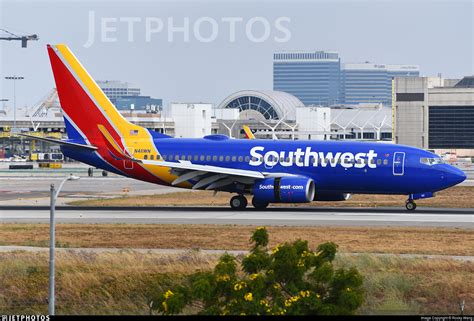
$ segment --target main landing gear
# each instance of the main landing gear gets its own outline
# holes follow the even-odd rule
[[[231,198],[230,203],[231,208],[234,209],[241,210],[246,208],[248,203],[248,202],[245,196],[241,195],[236,195]]]
[[[260,210],[262,210],[268,207],[269,203],[264,201],[259,200],[254,197],[253,197],[252,201],[252,205],[253,205],[255,209]]]
[[[248,202],[245,196],[243,195],[236,195],[231,198],[230,203],[231,208],[235,210],[242,210],[246,208],[248,204]],[[264,201],[258,200],[254,197],[252,200],[252,205],[253,205],[255,209],[260,210],[264,209],[268,207],[269,203]]]
[[[414,200],[413,199],[409,199],[406,201],[406,205],[405,205],[407,210],[412,211],[416,209],[416,204]]]

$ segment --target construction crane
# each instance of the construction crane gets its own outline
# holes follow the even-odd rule
[[[21,41],[21,44],[22,48],[26,48],[27,46],[27,41],[38,40],[39,38],[36,34],[24,36],[20,36],[8,31],[9,30],[1,29],[0,27],[0,31],[2,31],[8,34],[10,36],[6,37],[0,37],[0,40],[6,40],[8,41],[17,40]]]

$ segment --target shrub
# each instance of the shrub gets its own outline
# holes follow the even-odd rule
[[[166,315],[183,313],[184,308],[196,308],[199,314],[210,315],[284,315],[342,315],[353,314],[363,302],[362,277],[355,268],[342,268],[335,270],[332,263],[337,251],[337,245],[331,242],[320,244],[315,251],[309,249],[307,241],[299,240],[278,245],[270,251],[267,247],[269,239],[268,233],[264,226],[256,229],[250,239],[252,243],[251,252],[241,261],[241,272],[239,272],[236,257],[227,253],[221,256],[213,271],[196,273],[189,276],[182,285],[159,295],[154,301],[159,303],[153,308]]]

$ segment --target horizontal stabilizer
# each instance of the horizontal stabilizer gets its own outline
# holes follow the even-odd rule
[[[51,138],[38,137],[33,135],[23,134],[18,134],[18,135],[30,138],[30,139],[34,139],[60,145],[78,148],[83,149],[92,150],[96,150],[99,149],[95,146],[91,145],[87,145],[70,142]]]

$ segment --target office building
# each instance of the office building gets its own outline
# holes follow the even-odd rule
[[[299,51],[297,52],[276,52],[273,57],[273,90],[278,91],[284,91],[297,97],[307,106],[313,105],[332,106],[340,103],[350,105],[362,103],[381,103],[388,106],[392,105],[392,96],[393,78],[398,77],[419,77],[419,65],[394,65],[366,63],[348,63],[341,65],[341,60],[337,52],[327,51],[321,51],[309,52]]]
[[[341,101],[345,104],[374,103],[381,103],[388,106],[392,105],[392,80],[396,77],[419,77],[419,67],[415,65],[393,65],[375,64],[367,63],[351,63],[343,64],[341,75]]]
[[[103,81],[97,81],[98,85],[107,96],[110,99],[115,99],[120,97],[129,96],[140,96],[140,89],[129,83],[115,80],[107,80]]]
[[[340,59],[337,52],[327,51],[300,51],[296,52],[279,52],[274,54],[273,59],[273,90],[287,92],[299,98],[306,106],[313,105],[322,105],[326,106],[338,103],[340,95]]]
[[[162,109],[163,104],[162,99],[153,98],[149,96],[141,96],[140,94],[141,90],[132,84],[125,82],[113,80],[107,80],[103,81],[96,81],[99,86],[111,101],[119,110],[136,111],[144,111],[150,113],[155,113]]]

